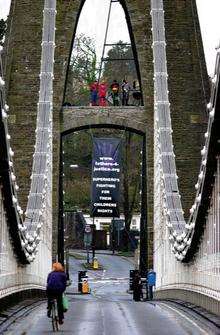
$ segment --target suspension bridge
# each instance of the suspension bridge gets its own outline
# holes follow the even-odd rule
[[[79,17],[84,1],[65,1],[65,5],[55,0],[44,0],[31,8],[30,1],[18,2],[12,1],[5,44],[1,49],[0,78],[0,231],[0,300],[25,291],[44,291],[47,274],[50,270],[52,259],[56,259],[60,230],[59,220],[63,214],[59,209],[60,187],[59,175],[62,164],[62,136],[73,131],[90,127],[115,127],[132,130],[143,135],[146,139],[144,158],[146,166],[142,199],[142,226],[147,222],[147,240],[142,240],[141,248],[147,248],[148,266],[154,268],[157,274],[156,297],[164,299],[178,299],[196,304],[216,314],[220,314],[219,276],[220,272],[220,180],[219,97],[220,49],[217,49],[215,70],[209,94],[209,80],[206,73],[195,3],[190,0],[183,9],[183,2],[178,0],[172,2],[176,10],[175,15],[167,0],[136,1],[120,1],[125,12],[142,87],[144,106],[136,107],[63,107],[66,76],[70,60],[70,53]],[[20,32],[19,23],[23,29],[26,23],[30,27]],[[182,18],[183,27],[176,22]],[[181,11],[188,15],[181,16]],[[29,36],[35,32],[34,38]]]

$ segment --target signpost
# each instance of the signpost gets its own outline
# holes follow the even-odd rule
[[[91,229],[90,225],[86,225],[85,228],[85,233],[87,234],[91,233]]]
[[[112,221],[112,236],[113,246],[115,249],[115,245],[116,235],[117,233],[117,246],[119,250],[120,242],[120,231],[124,229],[125,223],[124,219],[117,218],[113,218]]]
[[[89,251],[92,241],[92,231],[90,225],[85,225],[84,236],[84,245],[86,249],[87,253],[87,262],[89,265]]]

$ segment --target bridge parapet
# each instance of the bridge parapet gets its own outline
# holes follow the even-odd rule
[[[202,241],[198,251],[191,263],[185,264],[178,262],[172,254],[172,247],[169,241],[169,233],[165,222],[165,218],[155,221],[154,231],[155,235],[154,244],[154,259],[155,269],[158,275],[157,288],[157,297],[162,298],[166,298],[179,299],[190,302],[203,307],[215,313],[220,315],[220,297],[219,286],[220,264],[220,245],[219,241],[220,227],[219,215],[220,207],[219,193],[220,185],[220,158],[217,158],[217,169],[215,175],[215,180],[212,193],[210,206],[207,218]]]
[[[163,22],[163,1],[152,0],[153,42],[155,73],[155,130],[155,145],[154,149],[155,157],[155,172],[154,235],[154,262],[158,280],[157,285],[157,297],[164,298],[181,299],[204,307],[213,312],[220,314],[219,276],[220,270],[219,227],[219,211],[220,207],[219,196],[220,169],[219,148],[219,135],[217,131],[219,127],[219,78],[220,72],[219,51],[217,55],[215,75],[212,81],[212,91],[210,103],[206,106],[209,117],[207,130],[205,134],[205,144],[201,152],[202,159],[197,182],[195,186],[196,196],[194,203],[190,210],[190,217],[188,223],[184,219],[178,186],[172,140],[172,128],[167,80],[166,55],[166,45]],[[163,62],[161,59],[164,53]],[[177,261],[185,261],[183,263]]]
[[[35,149],[31,179],[31,187],[28,198],[28,202],[25,214],[19,205],[18,198],[18,192],[19,188],[16,182],[13,159],[14,153],[11,148],[10,141],[11,137],[8,132],[8,124],[7,120],[9,108],[6,103],[5,84],[3,77],[3,68],[0,56],[0,129],[1,136],[0,140],[1,144],[0,199],[0,299],[12,294],[27,290],[36,289],[41,290],[45,288],[47,274],[50,270],[51,266],[52,196],[51,198],[52,182],[52,100],[53,66],[55,31],[56,1],[45,0],[44,4],[43,27],[42,50],[39,97]]]
[[[114,125],[132,129],[141,132],[146,133],[146,111],[145,107],[127,106],[121,106],[117,107],[113,106],[105,107],[89,107],[91,106],[82,107],[72,106],[68,107],[64,106],[63,109],[63,120],[61,128],[61,133],[66,133],[71,132],[74,128],[78,128],[85,127],[91,125],[98,125],[96,126],[105,125]]]
[[[1,299],[12,294],[28,290],[45,290],[46,280],[47,273],[51,266],[51,244],[47,235],[50,233],[50,232],[46,226],[42,228],[41,235],[41,240],[39,251],[34,262],[29,265],[25,266],[20,266],[17,260],[13,251],[12,244],[9,236],[9,232],[1,188],[0,186],[0,257],[0,299]]]

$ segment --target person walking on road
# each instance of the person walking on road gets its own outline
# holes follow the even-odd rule
[[[147,274],[147,284],[148,296],[149,300],[152,300],[153,298],[153,288],[155,287],[156,283],[156,272],[152,269],[150,269]]]
[[[142,287],[141,278],[139,273],[135,273],[133,284],[133,300],[136,301],[140,301],[143,294],[142,293]]]
[[[61,263],[57,262],[55,263],[54,263],[52,267],[53,271],[48,274],[46,291],[48,299],[48,309],[47,316],[50,318],[51,314],[52,303],[55,298],[57,300],[58,314],[59,320],[59,324],[63,324],[64,315],[62,297],[67,285],[67,277],[63,267]]]

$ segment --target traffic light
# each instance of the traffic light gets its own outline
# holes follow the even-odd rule
[[[135,275],[135,274],[139,272],[139,270],[130,270],[129,285],[129,291],[133,291],[133,283]]]

